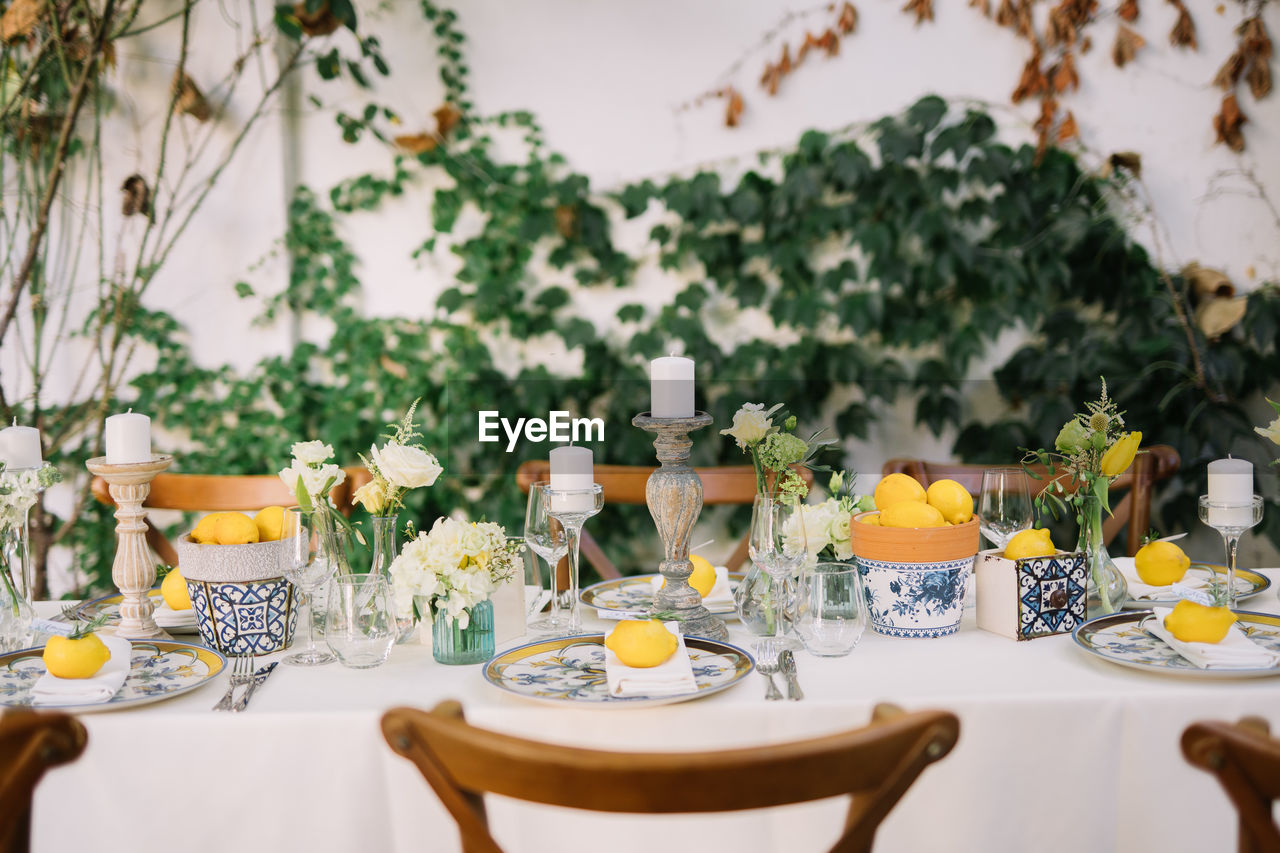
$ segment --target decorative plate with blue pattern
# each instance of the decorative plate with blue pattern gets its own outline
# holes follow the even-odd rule
[[[588,586],[580,592],[579,599],[583,605],[607,612],[630,614],[647,613],[653,602],[654,590],[652,583],[657,574],[647,574],[607,580]],[[733,602],[709,605],[708,610],[711,614],[721,618],[738,618]],[[729,572],[728,579],[731,592],[735,593],[746,574],[739,572]]]
[[[484,676],[488,682],[499,688],[526,698],[561,704],[567,703],[591,707],[642,707],[682,702],[724,691],[744,678],[754,669],[754,660],[746,651],[730,644],[699,637],[685,637],[684,641],[690,657],[698,690],[678,695],[618,697],[609,693],[606,679],[604,657],[604,633],[538,641],[501,652],[484,665]]]
[[[197,689],[217,677],[225,668],[226,658],[218,652],[202,646],[172,641],[146,641],[136,640],[132,642],[131,668],[121,689],[108,702],[58,706],[43,703],[35,708],[58,708],[80,712],[104,711],[137,706],[167,699]],[[43,648],[33,648],[0,655],[0,706],[31,706],[30,690],[46,670],[42,657]]]
[[[1162,674],[1198,678],[1232,678],[1280,676],[1280,666],[1250,669],[1203,669],[1188,661],[1163,641],[1141,627],[1142,621],[1154,614],[1149,610],[1125,611],[1093,618],[1080,626],[1072,633],[1076,644],[1087,652],[1110,662],[1129,667]],[[1252,641],[1280,653],[1280,616],[1237,610],[1238,625]]]
[[[1271,585],[1271,580],[1264,574],[1236,567],[1234,585],[1237,601],[1253,597],[1267,590]],[[1224,565],[1192,563],[1187,571],[1188,575],[1200,577],[1215,583],[1217,576],[1226,574],[1227,569]],[[1129,609],[1148,609],[1155,605],[1171,607],[1180,599],[1172,597],[1158,599],[1150,598],[1130,598],[1123,606]],[[1118,564],[1123,560],[1129,560],[1131,565],[1133,558],[1118,557],[1114,559]]]
[[[106,615],[105,625],[116,625],[119,620],[119,607],[124,597],[120,592],[82,603],[75,611],[77,618],[84,621],[91,621],[101,615]],[[163,626],[164,630],[171,634],[199,634],[199,629],[195,623],[188,626]],[[148,596],[153,602],[154,606],[158,607],[164,602],[159,585],[148,591]],[[58,621],[66,621],[59,618]]]

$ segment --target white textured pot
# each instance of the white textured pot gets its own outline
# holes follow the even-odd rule
[[[181,571],[186,581],[202,638],[210,646],[230,655],[268,654],[284,648],[291,642],[297,619],[294,588],[283,576],[280,561],[286,550],[288,540],[240,545],[207,545],[196,543],[186,534],[177,543]]]

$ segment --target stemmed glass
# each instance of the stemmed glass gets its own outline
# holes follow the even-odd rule
[[[753,506],[749,545],[749,555],[753,562],[771,578],[775,612],[773,638],[777,640],[779,649],[803,649],[803,644],[791,637],[784,636],[784,615],[785,582],[795,574],[807,557],[807,543],[801,505],[798,500],[780,500],[757,494]]]
[[[1003,550],[1014,534],[1031,526],[1033,518],[1032,506],[1026,474],[1021,468],[990,468],[983,473],[978,509],[980,531],[995,548]]]
[[[1216,604],[1234,609],[1237,603],[1237,592],[1235,586],[1235,573],[1238,543],[1242,533],[1260,523],[1263,515],[1263,497],[1255,494],[1249,503],[1222,503],[1210,501],[1209,495],[1201,495],[1198,502],[1199,517],[1202,522],[1219,531],[1223,538],[1228,559],[1225,589],[1221,582],[1215,583],[1213,593]]]
[[[294,506],[286,520],[287,528],[294,534],[286,539],[281,554],[281,570],[284,575],[297,589],[306,606],[306,623],[308,631],[308,646],[302,651],[283,658],[283,663],[299,666],[311,666],[327,664],[337,660],[333,654],[319,650],[315,643],[314,620],[312,614],[314,597],[336,571],[337,563],[328,552],[333,539],[324,535],[327,529],[331,534],[332,519],[324,517],[326,510],[307,510]]]
[[[527,504],[524,535],[525,541],[531,550],[548,564],[550,580],[551,610],[547,616],[531,622],[528,627],[537,632],[557,632],[566,626],[564,609],[567,603],[562,600],[557,567],[560,559],[566,556],[568,549],[568,541],[563,527],[560,522],[548,514],[549,504],[546,493],[550,482],[544,480],[531,483]]]
[[[579,577],[579,551],[581,530],[586,520],[600,512],[604,505],[602,485],[592,483],[592,488],[583,490],[556,490],[547,485],[541,487],[546,503],[546,514],[552,522],[557,522],[562,530],[568,564],[569,586],[564,595],[568,605],[561,606],[553,595],[553,610],[548,616],[530,626],[537,630],[559,636],[582,634],[580,609],[578,599]]]

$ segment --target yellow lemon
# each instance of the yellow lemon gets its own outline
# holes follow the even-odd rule
[[[176,566],[165,577],[161,584],[161,595],[170,608],[174,610],[188,610],[192,608],[192,604],[186,582]]]
[[[709,561],[699,555],[690,555],[690,560],[693,566],[693,571],[688,580],[689,584],[704,598],[709,595],[715,585],[716,577],[715,570]]]
[[[641,668],[658,666],[670,658],[678,646],[677,638],[670,633],[662,622],[657,620],[627,620],[619,623],[605,640],[605,645],[614,652],[624,665]]]
[[[931,484],[926,493],[927,503],[941,512],[945,520],[951,524],[962,524],[967,522],[973,517],[973,498],[964,486],[952,479],[942,479]]]
[[[43,652],[42,658],[49,673],[59,678],[80,679],[92,677],[103,667],[110,657],[110,651],[96,634],[92,633],[83,637],[77,638],[59,636],[51,636]]]
[[[227,513],[216,512],[205,516],[201,519],[191,533],[191,539],[200,544],[216,544],[215,527],[219,518]]]
[[[875,488],[873,496],[877,510],[883,511],[898,503],[909,501],[922,503],[926,501],[926,492],[923,486],[913,478],[903,473],[892,473],[882,479]]]
[[[216,544],[225,545],[255,543],[259,541],[258,527],[250,517],[242,513],[236,512],[227,512],[221,514],[214,527],[214,535]]]
[[[1057,550],[1051,539],[1051,532],[1047,529],[1028,529],[1016,533],[1007,544],[1003,555],[1006,559],[1015,560],[1047,556],[1053,555]]]
[[[260,542],[279,541],[282,537],[282,532],[285,521],[284,517],[286,510],[281,506],[269,506],[259,511],[254,515],[253,520],[258,529]]]
[[[880,525],[884,527],[911,528],[942,527],[946,523],[940,511],[926,503],[912,500],[908,500],[891,505],[889,508],[880,510]]]
[[[1169,585],[1182,579],[1189,567],[1190,560],[1180,547],[1173,542],[1155,541],[1144,545],[1135,556],[1135,568],[1140,579],[1145,583],[1157,586]]]
[[[1217,643],[1223,639],[1237,618],[1227,607],[1214,607],[1202,605],[1185,599],[1179,601],[1164,620],[1164,626],[1180,641],[1191,642]]]
[[[860,522],[872,526],[881,526],[879,513],[872,513],[860,519]]]

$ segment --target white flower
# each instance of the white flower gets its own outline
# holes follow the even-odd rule
[[[296,494],[299,478],[302,480],[304,488],[309,498],[314,502],[325,498],[327,491],[345,480],[345,472],[335,464],[327,464],[312,468],[296,461],[290,467],[282,470],[279,474],[282,481]]]
[[[1271,440],[1273,443],[1280,444],[1280,415],[1266,427],[1255,427],[1255,431],[1261,435]]]
[[[332,446],[318,440],[294,443],[291,449],[294,459],[303,465],[314,465],[324,462],[332,457],[334,453]]]
[[[443,516],[435,522],[430,531],[424,532],[405,546],[390,568],[397,606],[407,610],[415,596],[427,597],[432,614],[457,620],[460,628],[469,626],[471,608],[490,597],[500,583],[510,578],[514,572],[513,554],[522,546],[508,544],[504,527],[493,523],[472,523]]]
[[[771,420],[765,412],[763,404],[746,403],[734,414],[732,427],[719,431],[723,435],[729,435],[735,439],[739,447],[745,449],[758,443],[768,432],[772,425]]]
[[[385,480],[376,477],[356,490],[352,496],[352,502],[360,504],[368,513],[375,514],[380,512],[386,504],[387,496],[387,484]]]
[[[433,485],[442,471],[442,467],[435,456],[418,447],[389,443],[380,450],[374,445],[371,449],[372,459],[380,474],[391,484],[400,488],[411,489]]]

